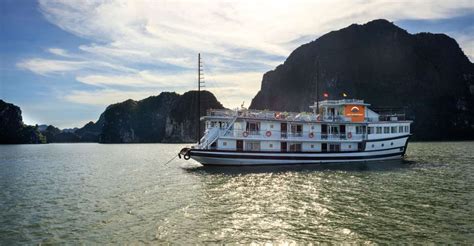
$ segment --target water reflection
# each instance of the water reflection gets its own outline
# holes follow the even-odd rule
[[[302,164],[280,165],[272,165],[266,166],[262,165],[256,166],[208,166],[196,165],[183,167],[187,172],[201,174],[199,173],[218,174],[227,174],[229,175],[255,173],[273,173],[296,172],[334,171],[362,172],[367,171],[396,171],[401,169],[408,168],[417,162],[401,159],[403,160],[392,160],[376,162],[339,163],[321,164]]]
[[[346,242],[356,240],[364,242],[371,242],[364,236],[365,230],[360,228],[361,224],[372,224],[370,230],[377,230],[377,225],[373,223],[374,210],[384,201],[384,192],[377,193],[381,196],[371,194],[374,190],[374,182],[381,182],[375,189],[384,187],[384,182],[378,175],[401,170],[408,168],[413,163],[401,160],[392,161],[343,164],[258,166],[225,167],[219,166],[200,166],[188,167],[183,170],[199,178],[201,184],[199,192],[203,197],[200,211],[197,207],[195,211],[203,222],[213,218],[211,223],[207,224],[208,230],[195,236],[206,240],[211,239],[223,242],[227,239],[231,238],[241,243],[292,242],[318,240],[318,241],[335,241]],[[367,178],[368,173],[373,173],[374,179]]]

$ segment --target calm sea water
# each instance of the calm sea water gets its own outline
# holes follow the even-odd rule
[[[192,161],[176,160],[164,166],[184,145],[166,144],[103,145],[97,144],[63,144],[0,146],[0,244],[23,243],[144,243],[178,242],[183,244],[220,242],[250,243],[283,242],[360,242],[365,243],[404,242],[474,243],[474,142],[410,143],[406,160],[365,164],[318,165],[293,167],[205,168]]]

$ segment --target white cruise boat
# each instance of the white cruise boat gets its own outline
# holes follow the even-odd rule
[[[348,99],[341,100],[326,100],[318,102],[309,107],[314,111],[301,113],[251,110],[243,109],[229,110],[209,110],[206,116],[199,118],[205,122],[206,129],[204,135],[196,145],[189,148],[185,148],[180,151],[179,157],[183,156],[186,160],[191,158],[204,165],[261,165],[284,164],[307,164],[375,161],[402,158],[405,153],[410,135],[410,125],[412,121],[405,120],[404,114],[395,114],[381,115],[370,109],[368,104],[362,100]]]

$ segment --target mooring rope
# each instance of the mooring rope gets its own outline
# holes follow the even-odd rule
[[[165,166],[171,162],[175,159],[177,159],[175,158],[179,156],[177,155],[175,156],[169,160],[165,163],[164,164]]]

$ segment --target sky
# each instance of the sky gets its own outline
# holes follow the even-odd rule
[[[429,0],[419,1],[379,0],[352,1],[342,0],[284,1],[272,0],[208,1],[114,0],[101,1],[47,0],[0,0],[0,99],[21,106],[24,122],[28,124],[52,124],[61,128],[80,127],[90,121],[96,121],[107,106],[130,98],[137,100],[166,91],[175,91],[181,94],[197,87],[197,54],[201,53],[204,66],[204,78],[206,89],[214,93],[219,101],[229,108],[236,107],[244,102],[247,107],[260,88],[263,74],[281,64],[294,49],[330,31],[340,29],[355,23],[362,24],[374,19],[387,19],[411,33],[425,32],[445,33],[456,40],[470,60],[474,62],[474,0]]]

